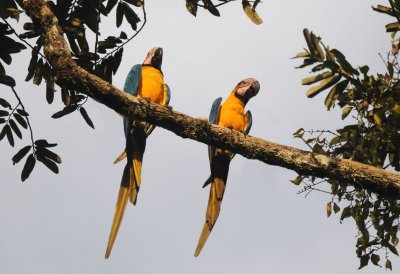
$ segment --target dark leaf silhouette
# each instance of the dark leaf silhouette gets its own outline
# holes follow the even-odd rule
[[[24,167],[21,174],[21,180],[24,181],[29,177],[36,163],[36,159],[35,159],[33,154],[30,154],[27,159],[25,163]]]
[[[32,146],[30,145],[28,145],[21,149],[18,153],[14,155],[12,159],[13,163],[14,164],[18,163],[21,159],[23,159],[30,150]]]

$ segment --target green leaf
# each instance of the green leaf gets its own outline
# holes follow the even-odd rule
[[[0,117],[4,117],[9,115],[9,112],[4,110],[0,110]]]
[[[368,255],[363,255],[362,257],[361,255],[360,261],[360,265],[358,269],[360,269],[366,266],[367,264],[368,266],[369,259],[370,259]]]
[[[329,218],[332,212],[332,204],[333,203],[329,202],[326,204],[326,209],[328,219]]]
[[[5,108],[11,109],[11,105],[5,100],[6,99],[0,98],[0,105]]]
[[[37,160],[39,160],[41,162],[48,168],[53,172],[58,175],[59,171],[58,167],[56,163],[52,161],[47,158],[45,158],[38,154],[37,156]]]
[[[6,126],[8,125],[5,125],[2,129],[0,133],[0,141],[5,137],[6,133]]]
[[[387,246],[388,249],[394,254],[398,256],[399,255],[397,250],[396,247],[395,247],[392,245],[388,243]]]
[[[21,174],[21,180],[24,181],[28,178],[32,171],[35,165],[36,161],[33,154],[30,154],[27,159],[25,163],[24,167]]]
[[[325,57],[324,53],[322,49],[319,44],[320,42],[320,38],[315,36],[312,32],[311,35],[311,37],[313,45],[313,46],[316,50],[317,54],[318,52],[319,61],[324,61]]]
[[[112,69],[114,76],[117,71],[119,67],[122,60],[123,50],[123,48],[121,48],[121,49],[117,51],[117,52],[114,56],[114,60],[112,64]]]
[[[379,266],[379,264],[378,264],[380,260],[380,256],[376,254],[371,254],[371,262],[375,265]]]
[[[303,176],[297,176],[295,179],[291,180],[290,180],[293,184],[298,185],[301,183],[304,178]]]
[[[106,7],[106,14],[107,14],[114,8],[118,1],[119,0],[108,0]]]
[[[119,27],[121,26],[123,20],[124,12],[125,8],[124,10],[124,3],[120,2],[119,2],[117,7],[116,16],[116,26]]]
[[[124,10],[125,16],[128,22],[133,30],[137,30],[137,23],[140,22],[140,18],[138,16],[129,5],[125,4],[124,6]]]
[[[33,146],[29,145],[27,146],[26,146],[20,150],[14,155],[12,159],[13,163],[14,164],[18,163],[21,159],[22,160],[31,149],[31,147]]]
[[[390,269],[392,272],[392,266],[391,261],[387,259],[385,264],[385,268],[388,269]]]
[[[320,144],[316,143],[313,147],[312,152],[319,154],[327,155],[326,151],[322,148]]]
[[[55,90],[54,85],[54,79],[52,75],[47,81],[46,86],[46,99],[49,104],[51,104],[53,102],[54,98],[54,94]]]
[[[400,30],[400,23],[398,22],[393,22],[395,23],[390,23],[385,26],[386,30],[386,32],[396,32]]]
[[[394,71],[393,63],[389,62],[387,65],[388,72],[391,79],[393,77]]]
[[[121,31],[119,38],[122,39],[127,39],[128,38],[125,32],[123,31]],[[123,49],[122,47],[121,49]]]
[[[214,5],[211,0],[202,0],[206,9],[212,14],[215,16],[219,17],[220,15],[220,14],[218,10]]]
[[[32,55],[28,68],[28,73],[25,79],[25,81],[30,81],[33,77],[35,75],[35,71],[37,67],[38,60],[38,56],[36,52],[34,51],[32,51]]]
[[[322,91],[330,87],[338,82],[341,78],[341,76],[339,75],[334,75],[324,80],[318,85],[311,88],[306,92],[307,97],[311,98],[315,96],[321,92]]]
[[[375,112],[373,117],[376,124],[381,127],[382,125],[383,115],[382,111],[379,111]]]
[[[303,85],[309,85],[317,82],[332,76],[333,74],[332,72],[328,71],[327,72],[309,77],[303,79],[301,83]]]
[[[341,222],[346,218],[350,217],[351,216],[351,212],[350,207],[345,207],[342,212],[340,219],[340,223]]]
[[[307,51],[298,53],[293,57],[291,59],[299,58],[303,58],[310,57],[310,56],[309,52],[305,52]]]
[[[332,107],[336,99],[336,95],[340,94],[345,90],[349,83],[349,80],[345,80],[341,82],[340,82],[333,87],[330,91],[328,95],[325,100],[325,104],[328,110]]]
[[[335,203],[333,203],[333,209],[335,214],[339,212],[340,211],[340,207]]]
[[[250,5],[249,1],[245,0],[242,0],[242,6],[244,11],[246,15],[254,24],[259,25],[263,23],[263,21],[260,17],[255,9],[255,7],[257,4],[255,1],[253,7]]]
[[[311,35],[313,34],[311,33],[310,33],[308,29],[305,28],[303,31],[303,34],[305,38],[307,45],[309,49],[309,51],[312,57],[315,57],[316,55],[316,51],[313,45]]]
[[[302,138],[304,134],[304,130],[305,129],[301,128],[299,129],[294,133],[293,134],[294,138]]]
[[[342,112],[341,118],[342,118],[343,121],[349,114],[353,108],[354,107],[345,107]]]
[[[73,112],[77,109],[77,106],[75,105],[73,106],[72,105],[64,107],[64,109],[55,113],[51,116],[52,118],[57,119],[69,114]]]
[[[354,75],[359,75],[359,72],[352,67],[350,63],[346,60],[345,56],[338,50],[336,49],[332,49],[331,51],[334,55],[337,60],[342,68],[347,72]]]
[[[9,125],[5,125],[5,133],[7,137],[9,143],[13,148],[14,146],[14,140],[11,129]]]
[[[38,85],[38,87],[41,83],[43,77],[42,73],[43,67],[43,61],[41,58],[37,64],[37,65],[33,79],[33,84]]]
[[[196,3],[194,3],[190,0],[186,0],[186,8],[192,15],[196,17],[197,13],[197,9],[198,7]]]
[[[13,114],[14,117],[21,126],[26,129],[28,128],[27,122],[26,122],[25,118],[23,118],[20,114],[16,113]]]
[[[94,129],[95,128],[93,123],[88,115],[86,111],[82,106],[80,109],[80,112],[82,116],[88,125]]]
[[[369,70],[369,67],[366,65],[359,68],[359,69],[363,74],[367,74]]]
[[[55,162],[60,164],[62,161],[60,157],[60,156],[44,147],[43,147],[36,145],[36,153],[38,157],[43,158],[41,159],[47,158]]]
[[[9,123],[12,129],[19,138],[22,139],[22,134],[20,130],[17,125],[13,119],[11,119],[10,118]]]
[[[372,7],[373,10],[380,13],[389,14],[387,15],[393,16],[395,17],[396,15],[391,8],[381,5],[377,5],[376,7]]]
[[[52,144],[47,142],[47,140],[43,139],[38,139],[40,140],[36,140],[34,144],[37,146],[42,147],[54,147],[58,145],[56,143]]]
[[[22,109],[17,109],[16,111],[21,115],[26,117],[30,115],[24,110]]]

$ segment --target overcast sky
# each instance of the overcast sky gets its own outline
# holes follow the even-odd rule
[[[97,102],[89,102],[86,108],[97,130],[89,129],[78,112],[55,121],[49,117],[63,107],[57,92],[54,104],[47,106],[44,86],[37,88],[24,81],[31,52],[13,59],[13,74],[18,82],[17,89],[30,113],[35,138],[45,138],[60,145],[54,149],[63,159],[58,176],[39,164],[25,183],[19,181],[23,164],[12,166],[11,157],[29,141],[28,132],[24,132],[24,140],[16,140],[16,148],[11,149],[5,141],[0,143],[0,273],[15,274],[55,273],[60,274],[113,273],[219,273],[240,274],[283,273],[287,274],[358,273],[359,262],[355,254],[356,225],[349,219],[340,225],[338,215],[326,219],[325,204],[331,197],[315,192],[305,198],[296,194],[300,189],[288,181],[296,176],[294,172],[236,156],[232,162],[220,217],[206,245],[197,259],[193,255],[204,221],[209,189],[200,188],[210,173],[206,146],[191,140],[186,140],[158,127],[148,140],[143,166],[142,183],[136,208],[129,204],[109,261],[104,256],[124,164],[113,165],[113,161],[125,147],[121,117]],[[184,1],[147,1],[148,23],[142,33],[125,48],[121,66],[114,80],[115,85],[122,88],[127,73],[134,64],[142,62],[148,50],[156,45],[164,48],[163,72],[172,93],[171,104],[174,109],[195,117],[207,117],[213,100],[221,95],[225,99],[237,82],[248,77],[259,79],[261,91],[247,106],[253,113],[252,135],[283,144],[303,148],[303,144],[291,136],[300,127],[311,129],[333,129],[341,127],[340,110],[326,111],[323,102],[325,93],[312,100],[305,97],[306,88],[300,85],[300,80],[308,75],[308,70],[295,70],[301,60],[289,60],[306,45],[301,31],[306,27],[321,36],[325,44],[342,51],[353,65],[369,65],[374,73],[384,69],[378,54],[390,50],[390,35],[385,33],[384,25],[390,22],[390,17],[371,11],[371,5],[387,4],[387,1],[342,0],[332,1],[311,0],[297,1],[264,1],[257,8],[265,23],[256,27],[243,13],[240,1],[221,8],[221,19],[201,9],[196,19],[186,11]],[[12,98],[11,91],[2,85],[1,97]],[[378,267],[370,266],[359,273],[377,273]],[[392,256],[394,271],[399,271],[399,260]],[[114,19],[103,34],[113,31]]]

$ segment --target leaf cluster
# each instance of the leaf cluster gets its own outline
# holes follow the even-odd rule
[[[387,71],[373,75],[369,74],[369,66],[354,67],[338,49],[331,49],[323,44],[320,37],[305,29],[304,36],[308,47],[302,52],[298,53],[295,58],[301,58],[304,62],[297,68],[311,67],[313,75],[302,80],[302,84],[311,86],[306,93],[308,97],[312,98],[326,90],[325,105],[328,110],[338,106],[342,109],[341,118],[349,121],[348,125],[338,129],[334,132],[329,130],[308,131],[301,129],[294,133],[294,137],[300,139],[316,153],[353,160],[382,168],[389,168],[400,171],[400,158],[400,68],[396,54],[389,52],[385,61]],[[291,182],[305,185],[303,191],[321,190],[321,182],[327,183],[323,191],[331,194],[332,198],[326,207],[328,218],[332,211],[332,206],[336,214],[341,209],[337,203],[344,204],[340,220],[350,218],[354,220],[359,233],[356,243],[356,254],[360,261],[360,268],[365,267],[369,261],[378,266],[382,252],[386,259],[385,267],[391,269],[391,263],[388,257],[390,253],[398,255],[397,246],[399,241],[397,235],[399,228],[400,201],[393,198],[379,196],[359,187],[352,187],[342,182],[331,180],[318,181],[313,177],[299,176]]]
[[[186,0],[186,7],[189,13],[190,13],[194,16],[197,16],[197,12],[199,7],[205,9],[213,15],[219,17],[221,12],[218,10],[218,7],[226,4],[236,0],[219,0],[220,4],[215,4],[210,0]],[[256,10],[257,5],[260,3],[260,0],[252,1],[253,3],[251,6],[250,1],[242,0],[242,6],[245,14],[254,24],[258,25],[263,23],[263,21],[258,14]]]

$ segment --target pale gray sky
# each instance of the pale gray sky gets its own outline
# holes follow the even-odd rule
[[[59,175],[54,175],[39,163],[25,184],[20,182],[21,164],[12,167],[11,158],[29,140],[27,131],[22,141],[16,140],[16,149],[11,149],[7,143],[0,142],[0,221],[0,272],[10,274],[55,273],[59,274],[108,273],[227,273],[231,274],[292,273],[306,274],[357,273],[359,262],[355,255],[355,226],[350,219],[340,224],[337,216],[326,219],[325,206],[330,197],[315,192],[306,198],[295,193],[300,189],[289,182],[296,174],[281,168],[269,166],[237,156],[232,162],[220,218],[200,256],[194,259],[193,255],[203,223],[209,190],[200,188],[210,173],[206,145],[178,137],[160,128],[156,129],[148,140],[143,168],[143,182],[136,207],[129,205],[110,258],[105,260],[104,255],[115,207],[123,166],[111,164],[124,147],[122,120],[116,113],[93,101],[86,107],[97,129],[89,128],[78,113],[58,120],[50,119],[51,115],[63,106],[57,93],[55,103],[49,107],[45,101],[44,86],[37,88],[23,82],[30,54],[27,50],[25,55],[17,58],[12,68],[19,83],[17,88],[30,113],[35,137],[59,143],[55,150],[63,159]],[[184,1],[171,1],[148,1],[147,10],[149,22],[142,33],[125,48],[123,61],[113,83],[121,88],[131,66],[142,62],[148,50],[154,46],[162,46],[164,50],[163,72],[172,92],[171,105],[177,110],[195,117],[206,117],[214,99],[220,96],[225,98],[238,81],[248,77],[257,78],[261,85],[260,93],[246,107],[252,111],[254,120],[251,134],[274,142],[304,148],[300,142],[292,138],[292,132],[301,127],[312,129],[328,128],[335,129],[342,125],[338,110],[327,112],[323,104],[324,95],[311,100],[305,97],[306,88],[300,85],[301,79],[307,76],[308,70],[294,70],[301,60],[289,60],[306,45],[301,30],[306,27],[320,35],[325,43],[342,51],[354,66],[368,64],[375,73],[384,68],[378,54],[390,50],[390,37],[383,27],[391,18],[371,11],[371,5],[388,3],[384,1],[343,0],[265,1],[257,8],[265,23],[257,27],[245,17],[239,1],[220,9],[222,18],[217,18],[200,9],[196,19],[186,11]],[[363,268],[362,273],[377,273],[378,267]],[[13,98],[10,90],[3,86],[2,93],[6,98]],[[400,268],[398,258],[392,257],[394,272]]]

